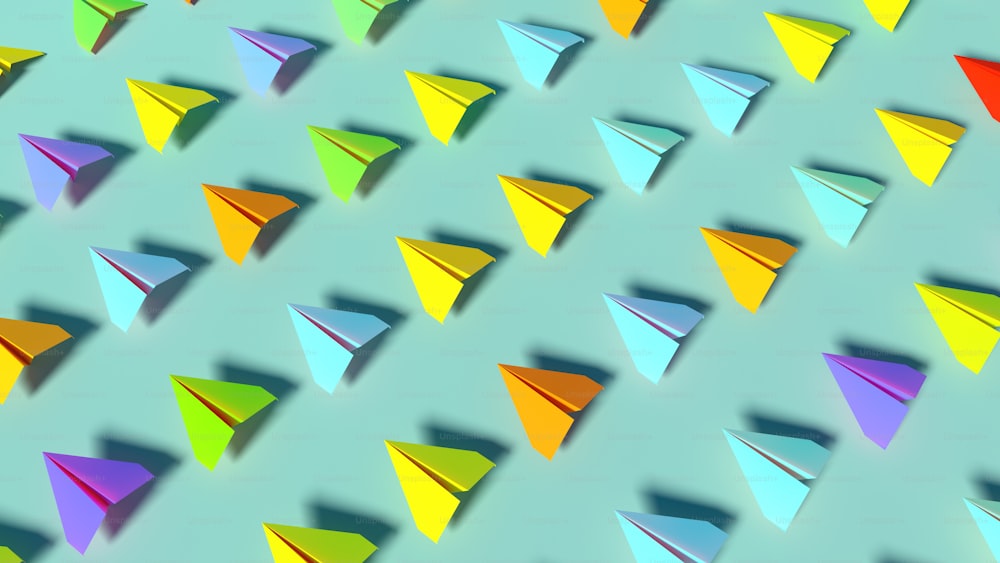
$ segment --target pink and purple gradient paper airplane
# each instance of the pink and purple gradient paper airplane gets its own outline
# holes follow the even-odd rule
[[[79,174],[86,168],[113,156],[110,152],[99,146],[62,140],[19,134],[19,139],[37,201],[46,209],[51,211],[58,198],[68,184],[77,180]]]
[[[66,539],[79,553],[84,554],[101,525],[110,507],[124,499],[155,477],[138,463],[42,452]]]
[[[897,431],[909,409],[903,401],[915,398],[926,378],[924,374],[905,364],[823,353],[824,358],[865,436],[885,450]]]

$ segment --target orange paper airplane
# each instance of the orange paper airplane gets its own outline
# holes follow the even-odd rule
[[[602,9],[613,30],[627,39],[628,39],[642,15],[647,6],[647,0],[599,0]]]
[[[2,318],[0,322],[0,404],[4,403],[7,397],[23,368],[31,363],[36,356],[71,338],[70,334],[57,325]]]
[[[583,375],[539,369],[498,364],[500,370],[529,440],[533,447],[550,461],[566,436],[574,421],[570,413],[582,411],[604,387]]]
[[[776,270],[782,267],[798,249],[776,238],[703,228],[702,233],[736,301],[755,314],[777,276]]]
[[[204,193],[226,255],[238,264],[242,263],[261,231],[268,222],[290,210],[299,207],[296,203],[283,196],[273,194],[202,184]]]

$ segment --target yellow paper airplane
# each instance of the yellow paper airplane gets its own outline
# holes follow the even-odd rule
[[[895,28],[911,0],[863,0],[866,6],[877,23],[892,33]]]
[[[974,373],[979,373],[1000,338],[1000,333],[996,330],[1000,325],[1000,297],[984,293],[916,283],[916,287],[947,343],[958,361]]]
[[[494,90],[483,84],[477,82],[440,76],[404,71],[430,131],[433,136],[446,145],[456,130],[471,105],[488,95],[495,94]]]
[[[765,12],[764,14],[787,55],[797,72],[811,82],[815,81],[833,51],[833,46],[844,37],[850,34],[850,31],[834,24]]]
[[[495,262],[495,258],[480,249],[450,244],[395,237],[425,311],[442,324],[462,289],[466,280],[490,263]]]
[[[361,534],[337,531],[263,523],[263,528],[275,563],[363,563],[378,549]]]
[[[776,270],[782,267],[798,249],[782,241],[774,238],[705,228],[700,228],[702,233],[736,301],[752,312],[756,312],[777,276]]]
[[[57,325],[10,319],[0,318],[0,404],[4,403],[7,397],[23,368],[29,365],[40,354],[71,338],[70,334]]]
[[[566,221],[566,216],[589,200],[593,199],[592,195],[574,186],[498,175],[500,183],[528,245],[544,257],[555,240]]]
[[[460,499],[452,493],[467,492],[496,465],[478,452],[460,449],[389,441],[385,444],[417,528],[436,544],[460,503]]]
[[[181,122],[189,111],[211,102],[218,102],[217,98],[205,91],[183,87],[126,79],[129,90],[147,143],[161,153],[170,135]]]
[[[876,107],[875,111],[911,173],[928,186],[932,186],[952,151],[950,146],[956,143],[965,132],[964,128],[954,123],[945,120],[885,110]]]
[[[252,247],[258,235],[267,223],[290,210],[299,207],[296,203],[285,197],[280,195],[202,184],[204,194],[217,229],[224,251],[228,257],[240,265]]]
[[[12,71],[13,65],[45,55],[44,52],[7,47],[0,46],[0,76]]]

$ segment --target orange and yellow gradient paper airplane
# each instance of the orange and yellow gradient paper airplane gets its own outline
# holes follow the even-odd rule
[[[270,221],[291,210],[298,207],[296,203],[281,195],[202,184],[203,191],[217,230],[225,254],[236,263],[241,265],[262,230]]]
[[[798,249],[787,243],[775,238],[713,229],[701,228],[702,234],[736,301],[750,311],[755,314],[777,277],[776,271],[784,265]]]
[[[35,357],[71,338],[70,334],[57,325],[4,318],[0,318],[0,404],[4,403],[24,367],[29,366]]]
[[[545,257],[565,224],[567,216],[588,201],[594,199],[592,195],[577,187],[554,183],[499,175],[497,176],[528,246]]]

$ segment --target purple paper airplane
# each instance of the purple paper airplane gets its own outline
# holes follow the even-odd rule
[[[884,450],[894,436],[908,411],[908,406],[901,401],[915,398],[926,378],[924,374],[904,364],[823,353],[823,356],[864,434]]]
[[[316,50],[316,46],[302,39],[286,36],[229,27],[230,34],[242,66],[252,89],[262,96],[266,94],[268,88],[291,57],[310,50]]]
[[[101,525],[110,506],[119,502],[153,478],[152,474],[143,467],[136,463],[49,453],[43,453],[44,459],[66,539],[78,551],[83,554]]]
[[[68,182],[75,181],[81,169],[113,156],[110,152],[96,145],[18,134],[25,160],[38,202],[48,210],[52,209],[56,201]]]

